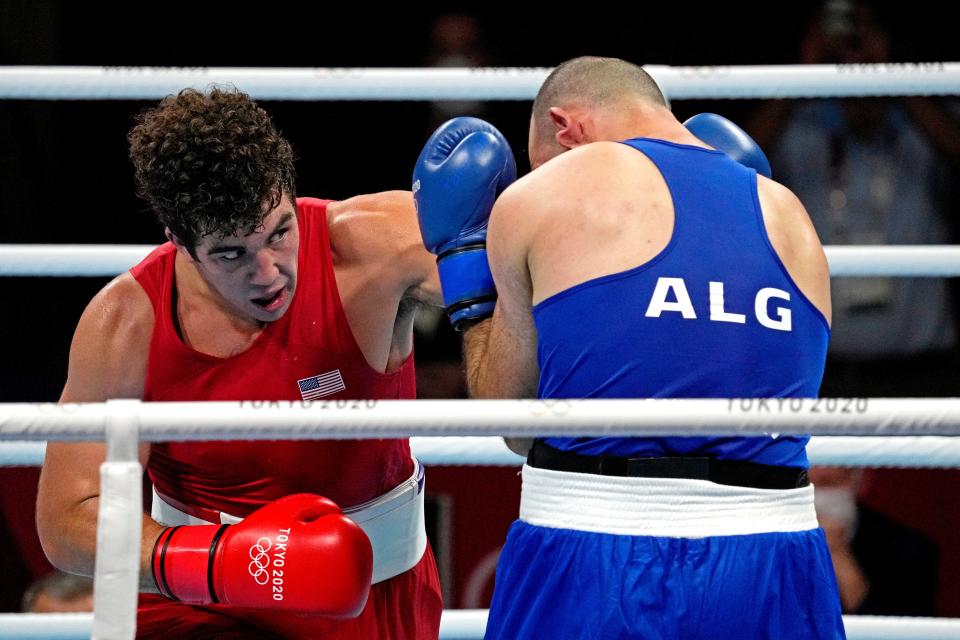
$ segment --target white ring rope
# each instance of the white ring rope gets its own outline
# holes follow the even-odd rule
[[[843,619],[847,640],[956,640],[960,635],[960,619],[880,616],[864,616],[844,615]],[[440,640],[479,640],[483,635],[488,615],[488,610],[444,610],[441,622]]]
[[[828,466],[924,468],[960,468],[960,438],[935,436],[903,436],[871,437],[822,436],[812,438],[806,449],[811,465]],[[509,450],[500,437],[451,437],[415,437],[410,439],[412,453],[425,465],[476,466],[520,466],[523,458]],[[0,467],[37,466],[42,464],[45,451],[45,442],[0,442]]]
[[[0,244],[0,276],[114,276],[137,264],[156,247],[149,245],[105,245],[101,244],[79,245],[22,245]],[[951,277],[960,276],[960,245],[835,245],[825,247],[832,276],[856,276]]]
[[[793,399],[654,399],[632,400],[352,400],[301,402],[136,402],[134,414],[140,429],[141,441],[199,441],[215,439],[342,439],[448,435],[471,436],[683,436],[724,435],[735,436],[780,434],[906,436],[960,436],[960,399],[823,398]],[[104,440],[106,419],[116,408],[107,403],[63,404],[0,403],[0,440]]]
[[[156,99],[188,87],[203,88],[213,84],[233,84],[259,99],[288,100],[531,100],[551,69],[541,68],[349,68],[106,67],[0,66],[0,99],[61,100],[93,99],[104,100]],[[960,93],[960,62],[926,62],[914,63],[742,66],[685,66],[645,65],[670,99],[749,98],[785,98],[908,95],[954,95]]]
[[[2,244],[0,248],[0,276],[114,276],[125,271],[139,262],[156,247],[151,245],[113,245],[101,244],[79,245],[56,245],[50,244],[18,245]]]
[[[19,614],[5,613],[0,615],[0,640],[67,640],[90,639],[93,627],[93,613],[48,613],[44,614],[24,613]]]
[[[960,619],[881,616],[862,616],[848,615],[843,617],[847,640],[954,640],[960,636]],[[93,614],[0,614],[0,640],[72,640],[89,639],[92,628]],[[442,613],[439,638],[443,640],[481,640],[489,611],[471,609],[461,610],[446,609]]]
[[[953,277],[960,276],[960,245],[858,245],[833,245],[824,247],[832,277],[859,276],[906,277]]]

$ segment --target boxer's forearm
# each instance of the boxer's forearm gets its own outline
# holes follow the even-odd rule
[[[489,343],[490,329],[493,321],[489,318],[475,324],[463,332],[463,354],[465,366],[468,393],[471,398],[487,398],[491,397],[484,386],[487,379],[486,371]]]
[[[466,364],[468,391],[472,398],[483,398],[514,397],[509,395],[498,395],[496,385],[492,384],[487,366],[489,351],[491,328],[493,324],[491,318],[481,322],[464,332],[464,360]],[[518,455],[525,456],[533,443],[533,438],[503,438],[509,449]]]
[[[503,339],[502,332],[494,318],[488,318],[477,323],[463,332],[463,344],[468,393],[471,398],[480,399],[508,399],[530,397],[520,382],[520,377],[513,371],[516,348]]]
[[[140,563],[140,591],[144,593],[159,593],[153,574],[152,567],[152,555],[157,540],[165,527],[144,514],[143,519],[141,542]]]
[[[477,323],[464,332],[464,357],[469,397],[480,399],[515,399],[536,397],[539,374],[536,359],[535,340],[520,337],[503,312],[499,303],[493,317]]]
[[[45,553],[52,564],[64,572],[92,577],[95,571],[96,551],[96,537],[99,503],[99,497],[93,497],[64,512],[55,527],[41,527],[41,539]],[[151,571],[151,554],[157,538],[164,527],[146,515],[143,514],[140,559],[140,592],[156,593],[157,591]]]

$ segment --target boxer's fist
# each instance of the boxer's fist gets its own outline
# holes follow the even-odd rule
[[[364,608],[372,581],[373,561],[370,541],[360,527],[341,513],[339,507],[328,499],[310,494],[297,494],[280,499],[256,511],[238,524],[172,527],[163,531],[154,548],[152,562],[153,576],[160,592],[168,597],[191,604],[223,603],[242,607],[285,610],[334,617],[356,617]]]
[[[694,116],[684,122],[684,126],[699,139],[732,158],[743,165],[754,169],[760,174],[768,178],[773,177],[769,161],[759,146],[745,131],[729,120],[716,114],[708,113],[703,113]]]
[[[516,168],[512,150],[503,136],[495,127],[477,118],[459,117],[442,124],[427,142],[417,161],[413,175],[413,190],[420,228],[425,247],[437,256],[445,307],[455,327],[468,320],[482,319],[492,314],[496,299],[496,291],[487,261],[485,244],[488,219],[496,197],[516,179]]]

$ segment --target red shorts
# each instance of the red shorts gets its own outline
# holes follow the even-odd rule
[[[396,577],[374,585],[364,611],[356,619],[340,620],[275,611],[244,609],[226,606],[203,607],[183,604],[152,594],[142,594],[139,601],[137,639],[171,638],[224,640],[258,638],[285,638],[335,640],[433,640],[438,637],[442,603],[439,579],[432,551],[429,544],[423,558],[414,568]]]

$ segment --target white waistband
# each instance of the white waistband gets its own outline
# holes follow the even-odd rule
[[[345,513],[364,530],[371,542],[374,559],[373,584],[381,582],[401,574],[414,567],[421,559],[426,549],[427,541],[424,516],[424,468],[415,458],[412,476],[390,491],[365,503],[344,509]],[[190,515],[171,505],[154,488],[151,515],[154,520],[166,526],[214,524],[206,520]],[[220,512],[220,524],[235,524],[243,519]]]
[[[805,531],[818,527],[813,500],[813,486],[784,490],[772,490],[722,485],[707,481],[686,479],[615,477],[541,469],[523,465],[520,520],[539,526],[624,535],[693,538],[773,532]]]

